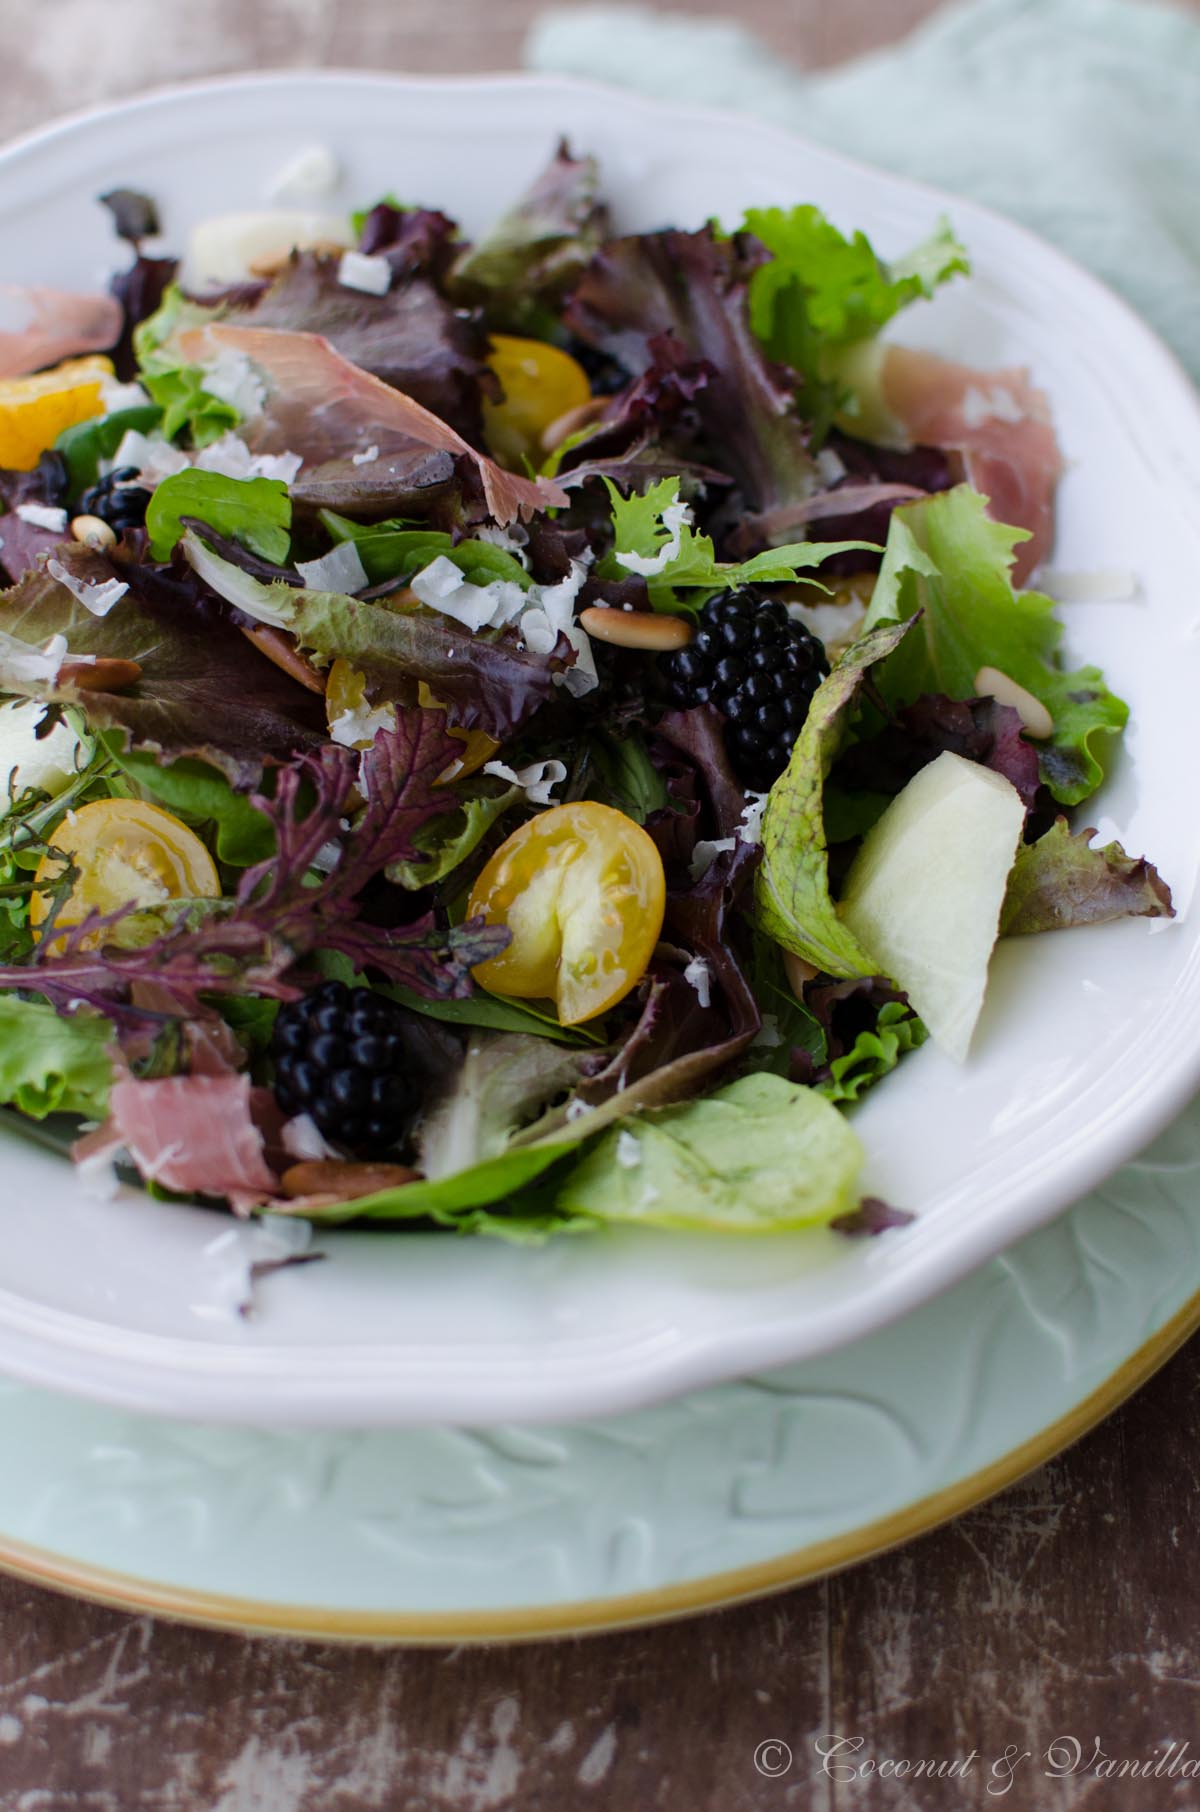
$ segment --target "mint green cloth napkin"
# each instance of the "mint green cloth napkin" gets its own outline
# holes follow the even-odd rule
[[[736,24],[626,7],[576,7],[548,12],[535,24],[525,51],[530,67],[627,86],[672,101],[734,107],[781,124],[883,167],[974,197],[1027,224],[1105,279],[1153,323],[1196,377],[1200,377],[1200,21],[1147,0],[975,0],[939,13],[902,44],[826,72],[807,74],[789,67]]]

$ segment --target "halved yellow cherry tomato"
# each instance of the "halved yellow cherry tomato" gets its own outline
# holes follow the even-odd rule
[[[80,872],[56,919],[56,928],[77,925],[91,912],[109,913],[127,905],[150,908],[172,899],[219,898],[221,890],[215,863],[202,841],[174,815],[155,805],[132,799],[100,799],[68,813],[49,839],[53,850],[68,858]],[[38,866],[30,906],[30,921],[35,928],[48,917],[53,907],[53,885],[66,866],[56,853],[47,852]]]
[[[665,875],[657,847],[645,831],[618,810],[585,800],[553,807],[525,823],[506,840],[479,875],[471,894],[468,913],[509,929],[512,940],[508,948],[472,971],[481,986],[519,998],[554,998],[560,1024],[575,1025],[599,1015],[624,997],[644,975],[661,931],[665,905]]]
[[[448,734],[463,743],[464,751],[452,774],[448,773],[440,778],[438,785],[452,779],[460,779],[476,772],[497,753],[501,745],[486,733],[478,730],[469,730],[448,726]],[[425,709],[442,709],[442,703],[434,695],[424,681],[418,681],[418,704]]]
[[[40,455],[67,428],[102,413],[101,393],[104,380],[113,376],[113,365],[109,358],[98,355],[71,359],[50,370],[0,382],[0,466],[25,470],[36,466]]]
[[[520,470],[528,458],[536,467],[542,460],[541,436],[544,430],[569,411],[589,401],[591,393],[588,377],[576,360],[557,347],[541,341],[505,335],[493,335],[489,363],[503,384],[504,400],[496,403],[485,400],[483,407],[485,437],[489,450],[502,462]]]

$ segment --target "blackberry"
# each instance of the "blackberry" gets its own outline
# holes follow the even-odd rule
[[[753,587],[712,599],[702,611],[697,635],[688,647],[664,657],[659,666],[673,704],[684,709],[710,701],[726,716],[725,741],[732,766],[747,788],[765,791],[785,768],[815,692],[830,670],[823,644],[789,616],[783,603]]]
[[[138,477],[138,467],[126,466],[115,470],[84,491],[80,497],[78,514],[99,517],[117,532],[143,525],[151,494],[148,490],[131,482]]]
[[[284,1005],[277,1014],[271,1047],[276,1066],[275,1095],[281,1109],[289,1117],[307,1112],[326,1138],[349,1149],[372,1154],[386,1152],[406,1133],[420,1102],[416,1086],[401,1071],[404,1044],[402,1009],[364,986],[349,990],[343,982],[329,981],[296,1002]]]

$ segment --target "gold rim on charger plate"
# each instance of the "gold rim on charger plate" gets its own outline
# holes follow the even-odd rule
[[[1145,1344],[1122,1362],[1103,1384],[1043,1430],[981,1470],[890,1515],[849,1532],[761,1562],[655,1590],[525,1609],[429,1614],[337,1610],[319,1606],[281,1605],[170,1586],[67,1560],[32,1545],[0,1538],[0,1570],[20,1580],[56,1589],[108,1607],[249,1635],[289,1636],[314,1640],[425,1646],[526,1641],[612,1631],[720,1609],[810,1581],[861,1562],[924,1534],[986,1501],[1077,1441],[1137,1391],[1200,1327],[1200,1291]]]

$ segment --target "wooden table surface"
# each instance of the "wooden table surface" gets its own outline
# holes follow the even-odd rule
[[[651,1811],[957,1812],[974,1806],[1126,1812],[1200,1806],[1200,1785],[1181,1776],[1132,1779],[1085,1768],[1095,1740],[1115,1763],[1138,1764],[1188,1740],[1200,1758],[1200,1585],[1193,1567],[1200,1494],[1200,1343],[1194,1342],[1100,1430],[1000,1498],[903,1550],[822,1584],[682,1625],[558,1645],[439,1653],[356,1650],[217,1635],[111,1612],[0,1578],[0,1812],[498,1812]],[[528,0],[75,0],[0,0],[0,137],[147,84],[233,69],[322,63],[428,71],[515,67],[535,0]],[[687,0],[690,13],[736,12],[783,53],[812,66],[892,41],[933,8],[921,0]],[[958,1778],[903,1780],[874,1775],[839,1781],[817,1772],[816,1739],[828,1733],[863,1739],[859,1757],[902,1762],[978,1757]],[[1085,1763],[1073,1777],[1048,1778],[1043,1757],[1055,1739],[1076,1737]]]

